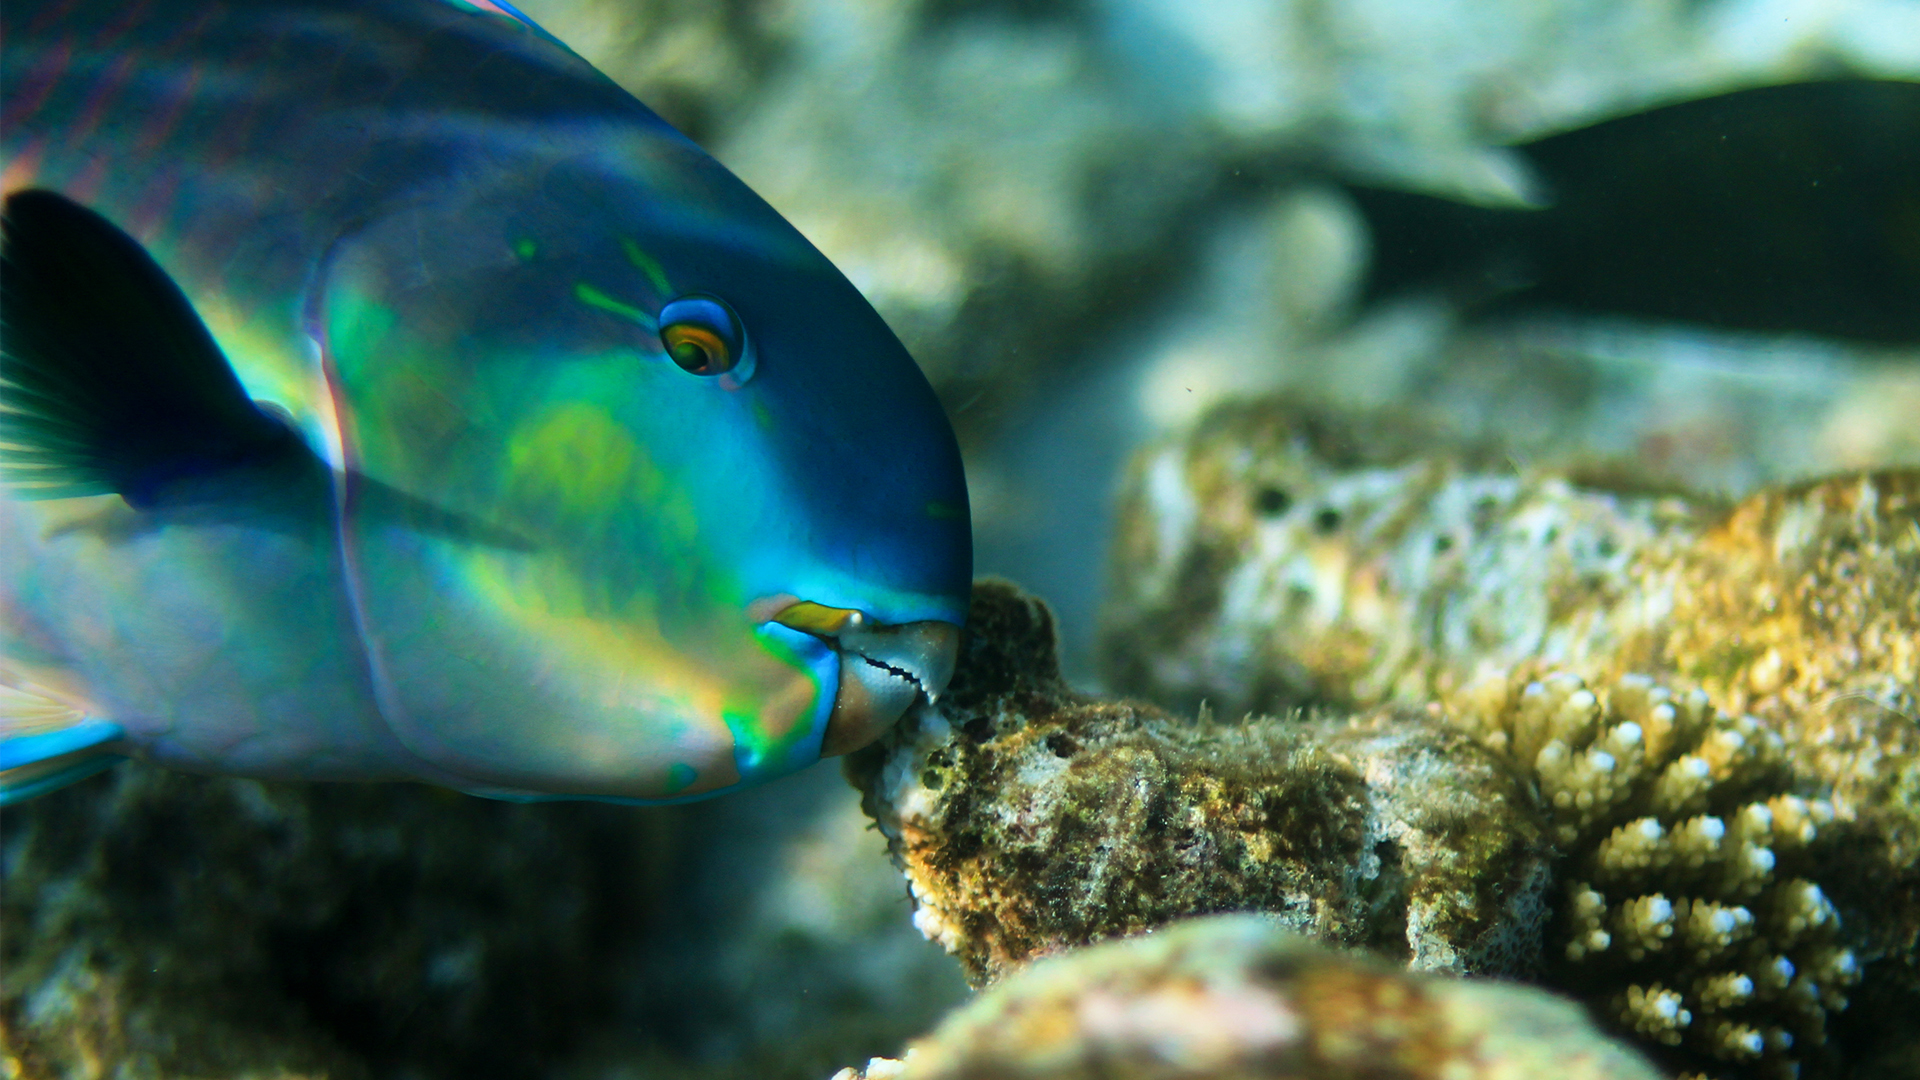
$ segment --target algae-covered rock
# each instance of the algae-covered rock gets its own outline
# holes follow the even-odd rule
[[[302,785],[207,779],[131,762],[89,781],[4,812],[4,891],[0,901],[0,1040],[10,1076],[93,1078],[233,1077],[529,1076],[613,1012],[615,970],[606,959],[644,927],[650,872],[667,852],[658,817],[601,805],[510,805],[412,785]]]
[[[976,586],[966,654],[950,691],[847,765],[914,890],[919,928],[958,956],[975,983],[991,981],[1038,955],[1208,912],[1258,910],[1321,941],[1368,946],[1423,968],[1457,971],[1524,970],[1534,959],[1549,851],[1542,818],[1510,772],[1482,746],[1420,713],[1349,718],[1179,719],[1143,704],[1074,695],[1056,676],[1051,617],[1039,601],[1001,583]]]
[[[875,1061],[862,1072],[843,1070],[835,1080],[1334,1080],[1362,1076],[1396,1080],[1521,1080],[1550,1075],[1566,1080],[1652,1080],[1660,1074],[1630,1049],[1597,1033],[1575,1005],[1539,991],[1500,982],[1413,975],[1372,960],[1324,949],[1264,918],[1241,915],[1184,921],[1147,936],[1099,945],[1040,962],[993,987],[912,1046],[904,1061]]]
[[[1564,984],[1611,996],[1599,1009],[1647,1035],[1730,1063],[1798,1059],[1830,1071],[1828,1019],[1864,1057],[1878,1052],[1887,1018],[1920,1008],[1920,801],[1920,473],[1883,470],[1762,491],[1738,503],[1636,486],[1632,476],[1499,468],[1500,454],[1413,437],[1382,437],[1378,418],[1328,416],[1273,401],[1236,404],[1141,458],[1128,491],[1107,630],[1109,671],[1121,687],[1163,701],[1215,700],[1234,710],[1309,700],[1362,711],[1425,705],[1522,769],[1543,794],[1566,865],[1548,952]],[[1696,722],[1676,726],[1648,718],[1650,688]],[[1578,955],[1582,934],[1614,938],[1607,960]],[[1686,944],[1692,915],[1713,923],[1714,944]],[[1768,990],[1795,948],[1794,975]],[[1787,831],[1761,839],[1763,817]]]
[[[1708,692],[1723,710],[1756,714],[1807,755],[1797,760],[1850,804],[1883,803],[1916,746],[1914,716],[1920,712],[1920,471],[1862,473],[1758,493],[1732,507],[1717,498],[1634,488],[1630,478],[1489,467],[1497,450],[1424,450],[1390,418],[1327,416],[1271,399],[1225,406],[1185,436],[1151,449],[1138,462],[1125,495],[1106,630],[1107,669],[1117,688],[1164,701],[1210,700],[1225,713],[1317,700],[1362,708],[1471,700],[1478,687],[1504,683],[1527,664],[1607,680],[1638,672]]]
[[[1731,507],[1719,499],[1581,483],[1580,474],[1520,473],[1483,467],[1487,453],[1412,452],[1406,439],[1373,441],[1379,421],[1311,415],[1280,401],[1227,406],[1185,438],[1151,449],[1136,467],[1124,506],[1106,634],[1108,671],[1118,688],[1166,702],[1210,701],[1227,713],[1317,699],[1357,708],[1442,702],[1452,711],[1472,710],[1477,695],[1551,668],[1601,682],[1646,673],[1681,691],[1704,689],[1725,712],[1754,714],[1789,743],[1796,772],[1832,795],[1843,817],[1871,816],[1894,865],[1920,863],[1920,811],[1900,792],[1914,788],[1920,712],[1920,471],[1862,473],[1758,493]]]
[[[0,1076],[12,1080],[173,1080],[470,1080],[817,1080],[843,1060],[897,1049],[967,993],[956,965],[910,927],[910,901],[856,798],[833,769],[816,770],[722,800],[665,808],[501,803],[414,785],[282,784],[197,777],[130,762],[98,778],[0,813]]]
[[[1269,398],[1224,405],[1184,435],[1151,448],[1136,462],[1122,499],[1103,656],[1110,681],[1121,690],[1180,704],[1205,698],[1227,714],[1319,701],[1357,708],[1395,702],[1418,706],[1484,678],[1504,679],[1517,665],[1540,659],[1587,675],[1589,658],[1626,649],[1668,618],[1668,606],[1641,604],[1634,568],[1650,561],[1666,562],[1700,535],[1719,508],[1664,494],[1587,489],[1554,472],[1518,474],[1495,448],[1450,449],[1443,435],[1396,415],[1328,413]]]

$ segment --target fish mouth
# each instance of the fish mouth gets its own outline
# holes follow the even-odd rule
[[[950,622],[927,620],[898,624],[879,623],[862,612],[783,597],[779,601],[792,600],[762,618],[812,635],[832,645],[839,657],[839,683],[820,752],[822,758],[844,754],[867,745],[898,721],[920,696],[934,701],[951,680],[960,647],[960,627]]]

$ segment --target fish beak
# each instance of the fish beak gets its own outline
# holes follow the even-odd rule
[[[960,628],[954,624],[932,620],[893,625],[874,622],[857,610],[831,608],[800,600],[771,615],[771,621],[819,637],[834,646],[840,658],[838,689],[821,748],[821,757],[845,754],[868,744],[896,722],[921,694],[934,701],[953,675],[960,644]]]

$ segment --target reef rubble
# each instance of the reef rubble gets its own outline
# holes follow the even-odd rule
[[[1255,909],[1321,941],[1368,947],[1425,970],[1520,972],[1533,967],[1552,854],[1544,818],[1501,760],[1471,739],[1412,714],[1237,722],[1175,717],[1148,705],[1079,696],[1060,681],[1054,662],[1052,617],[1043,604],[1002,581],[976,585],[963,673],[936,706],[922,707],[877,744],[850,757],[846,768],[905,871],[917,905],[916,926],[956,955],[975,984],[989,983],[1031,959],[1198,913]]]
[[[1450,443],[1391,415],[1331,411],[1271,398],[1232,403],[1140,455],[1126,487],[1104,636],[1107,677],[1116,688],[1180,708],[1205,700],[1229,715],[1307,707],[1339,713],[1421,709],[1501,755],[1539,791],[1561,859],[1559,913],[1545,956],[1563,966],[1579,925],[1631,939],[1649,911],[1629,917],[1618,905],[1641,896],[1678,928],[1691,910],[1737,922],[1773,907],[1800,911],[1774,922],[1829,926],[1807,986],[1763,1021],[1764,979],[1726,997],[1676,943],[1560,977],[1618,987],[1627,963],[1667,967],[1660,1003],[1642,966],[1639,997],[1617,997],[1600,1006],[1658,1041],[1705,1041],[1734,1061],[1821,1057],[1826,1025],[1821,995],[1857,1008],[1837,1020],[1863,1053],[1882,1042],[1869,1015],[1907,1015],[1920,1001],[1915,944],[1920,938],[1920,498],[1920,471],[1867,471],[1764,489],[1737,502],[1649,482],[1643,473],[1584,461],[1517,463],[1496,446]],[[1741,1001],[1754,1023],[1736,1032],[1701,1006],[1706,999]],[[1798,1046],[1775,1055],[1766,1024],[1797,1033]],[[1756,959],[1771,932],[1736,930]],[[1679,1009],[1659,1024],[1647,1012]]]
[[[1327,949],[1278,928],[1272,919],[1242,915],[1186,920],[1155,933],[1095,946],[1035,964],[991,988],[910,1046],[903,1060],[876,1059],[863,1070],[843,1069],[833,1080],[1330,1080],[1360,1076],[1418,1080],[1519,1080],[1551,1074],[1567,1080],[1652,1080],[1661,1074],[1631,1050],[1600,1035],[1572,1003],[1515,983],[1414,975],[1374,959]]]
[[[1834,1076],[1913,1053],[1893,1019],[1920,1007],[1916,679],[1920,664],[1920,473],[1870,472],[1761,492],[1737,504],[1566,473],[1519,476],[1483,468],[1470,448],[1452,457],[1420,454],[1272,403],[1233,406],[1142,458],[1127,497],[1108,648],[1114,680],[1146,700],[1098,699],[1060,682],[1046,607],[1003,582],[977,585],[968,652],[952,689],[846,766],[910,884],[919,928],[957,956],[975,984],[993,983],[1034,959],[1201,913],[1255,910],[1322,942],[1385,953],[1420,971],[1519,974],[1586,1000],[1603,1022],[1700,1075]]]

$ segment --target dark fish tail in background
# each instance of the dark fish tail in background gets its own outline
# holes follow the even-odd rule
[[[1542,209],[1490,209],[1378,187],[1348,187],[1373,233],[1373,261],[1365,297],[1373,300],[1416,288],[1441,288],[1485,313],[1541,308],[1701,324],[1735,330],[1809,334],[1895,345],[1920,342],[1920,82],[1837,80],[1748,89],[1624,116],[1513,147],[1536,170],[1552,202]]]

